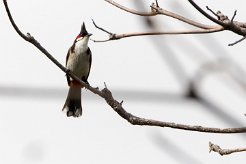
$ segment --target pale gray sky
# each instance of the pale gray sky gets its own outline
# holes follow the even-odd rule
[[[0,6],[0,18],[1,24],[0,41],[2,52],[0,56],[0,103],[1,107],[0,112],[0,163],[8,164],[21,163],[40,163],[44,164],[57,163],[63,164],[68,163],[147,163],[221,163],[225,164],[236,163],[243,163],[246,159],[245,152],[222,157],[214,153],[208,154],[208,142],[211,141],[220,145],[225,148],[246,147],[245,135],[228,135],[208,134],[161,128],[133,126],[118,116],[102,99],[88,91],[83,90],[83,117],[76,119],[67,117],[61,111],[68,89],[64,73],[61,71],[33,46],[19,37],[12,27],[8,19],[2,2]],[[246,112],[245,91],[227,74],[219,72],[214,72],[205,77],[200,84],[200,94],[211,103],[194,101],[182,98],[188,78],[192,78],[203,64],[221,58],[226,68],[237,73],[237,77],[244,78],[243,74],[229,63],[233,63],[246,70],[245,41],[233,47],[226,46],[241,37],[229,32],[223,32],[214,34],[204,35],[138,37],[125,39],[104,43],[89,43],[93,57],[92,69],[89,78],[90,85],[102,88],[104,81],[119,101],[124,100],[124,106],[127,111],[142,117],[187,124],[217,127],[232,127],[245,126],[246,120],[244,116]],[[56,58],[64,64],[67,50],[80,30],[82,22],[86,23],[87,30],[92,33],[94,39],[102,39],[108,36],[95,28],[91,21],[92,17],[97,24],[113,32],[121,33],[147,30],[141,17],[135,16],[120,10],[102,0],[83,1],[79,0],[64,1],[30,0],[9,0],[9,6],[13,16],[20,29],[25,33],[29,32]],[[221,10],[231,18],[235,9],[239,10],[235,20],[246,21],[245,1],[209,1],[197,1],[204,9],[207,5],[215,10]],[[212,23],[195,11],[187,1],[167,0],[160,3],[162,7],[186,16],[190,16],[207,24]],[[186,29],[190,27],[169,18],[158,16],[156,20],[160,29]],[[175,75],[170,65],[173,57],[181,63],[182,74]],[[133,0],[125,1],[118,0],[121,4],[138,9]],[[154,1],[145,1],[147,7]],[[176,64],[173,69],[179,69]]]

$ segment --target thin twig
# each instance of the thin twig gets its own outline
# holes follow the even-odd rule
[[[11,15],[10,11],[8,7],[7,0],[3,0],[7,14],[12,25],[18,34],[24,39],[35,46],[36,47],[42,52],[55,64],[64,72],[66,73],[72,78],[76,80],[82,84],[80,85],[84,85],[87,89],[105,99],[105,100],[111,107],[114,111],[118,113],[121,117],[125,119],[129,122],[134,125],[154,126],[161,127],[166,127],[184,130],[201,132],[214,133],[245,133],[246,131],[246,127],[236,128],[223,128],[225,129],[206,127],[198,126],[194,126],[182,124],[176,124],[178,123],[160,121],[149,119],[147,119],[135,116],[125,110],[122,106],[123,101],[119,102],[113,98],[111,91],[107,88],[106,83],[105,84],[105,88],[101,90],[100,91],[97,87],[95,88],[91,87],[89,84],[85,84],[82,80],[69,71],[52,56],[49,52],[44,49],[41,45],[34,37],[29,34],[27,36],[22,33],[17,26],[14,21]]]
[[[246,36],[245,36],[239,40],[232,43],[228,44],[228,46],[233,46],[246,39]]]
[[[231,19],[231,22],[233,22],[235,17],[237,13],[237,10],[235,10],[233,15]]]
[[[211,142],[209,142],[209,152],[211,152],[211,151],[219,153],[221,156],[226,155],[228,155],[234,153],[241,152],[245,152],[246,150],[246,148],[242,148],[230,149],[223,149],[219,146],[214,144]]]
[[[95,27],[105,32],[106,33],[110,34],[108,35],[112,35],[114,34],[110,32],[96,25],[96,24],[92,18],[92,21]]]
[[[218,20],[211,16],[207,13],[200,7],[192,0],[188,0],[193,7],[195,8],[202,14],[210,20],[217,24],[222,26],[225,27],[226,25],[226,24]]]
[[[211,9],[207,6],[206,5],[206,9],[212,13],[212,14],[218,18],[220,17]]]
[[[154,1],[156,2],[156,6],[159,7],[158,0]]]

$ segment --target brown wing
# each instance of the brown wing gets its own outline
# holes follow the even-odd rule
[[[90,73],[91,66],[92,60],[92,54],[90,48],[88,47],[87,51],[87,55],[89,55],[89,69],[88,73],[85,78],[86,79],[81,79],[87,83],[89,82],[87,80]]]
[[[67,63],[69,56],[69,54],[74,52],[75,45],[75,41],[74,41],[73,45],[70,47],[67,53],[66,60],[66,65],[67,67]]]
[[[70,52],[74,49],[74,45],[71,47],[70,47],[67,53],[66,60],[66,66],[67,68],[68,57],[69,59],[69,54],[73,52]],[[69,87],[71,82],[71,81],[69,76],[66,74],[66,77],[67,81]]]

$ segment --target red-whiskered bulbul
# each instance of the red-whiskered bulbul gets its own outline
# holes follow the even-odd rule
[[[81,27],[81,31],[80,32],[74,41],[73,45],[69,48],[66,59],[66,68],[79,78],[86,83],[88,83],[88,81],[87,81],[90,71],[92,58],[90,49],[88,46],[89,37],[93,34],[88,33],[85,27],[85,26],[84,22]],[[83,88],[79,82],[70,78],[67,74],[66,76],[68,85],[70,87],[68,93],[66,101],[63,107],[62,111],[66,112],[66,113],[68,117],[72,116],[74,117],[78,117],[82,115],[81,96],[81,88]]]

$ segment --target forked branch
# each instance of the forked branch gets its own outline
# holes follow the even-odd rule
[[[136,32],[120,34],[115,34],[111,33],[108,39],[100,40],[94,40],[92,41],[99,42],[104,42],[123,38],[136,36],[153,35],[168,35],[172,34],[176,35],[181,34],[197,34],[212,33],[227,30],[231,31],[239,35],[243,36],[243,38],[233,43],[229,44],[229,46],[232,46],[244,40],[246,36],[246,23],[245,23],[234,21],[234,19],[236,15],[236,11],[235,11],[233,16],[230,20],[226,15],[219,11],[216,13],[207,7],[207,11],[208,10],[214,14],[217,18],[215,18],[209,14],[200,7],[192,0],[188,0],[191,5],[202,14],[206,17],[213,22],[217,24],[217,26],[211,26],[200,23],[184,17],[175,13],[166,10],[161,8],[159,5],[157,0],[153,3],[150,6],[150,11],[148,12],[137,11],[126,7],[122,5],[111,0],[104,0],[107,2],[120,9],[130,13],[133,14],[141,16],[149,16],[164,15],[178,20],[201,29],[197,30],[193,30],[175,31],[165,31],[143,32]],[[98,29],[102,29],[104,28],[100,28]],[[94,25],[97,27],[95,24]]]

